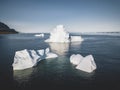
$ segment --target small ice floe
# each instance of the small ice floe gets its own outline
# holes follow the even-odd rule
[[[71,36],[70,39],[71,42],[78,42],[81,41],[79,42],[83,41],[83,38],[81,36]]]
[[[89,55],[85,57],[83,57],[79,54],[75,55],[74,53],[70,58],[70,62],[76,65],[77,65],[76,68],[77,69],[90,73],[94,71],[97,67],[93,57],[92,55]]]
[[[83,58],[84,57],[79,54],[76,55],[74,54],[70,56],[70,61],[72,64],[77,65],[82,61]]]
[[[57,55],[51,52],[50,51],[48,47],[45,51],[44,49],[38,50],[29,50],[25,49],[20,51],[16,51],[13,64],[12,63],[13,69],[14,70],[21,70],[25,69],[30,68],[37,65],[38,62],[44,59],[53,58],[59,57]]]
[[[38,37],[44,37],[44,34],[42,33],[40,34],[36,34],[33,36]]]
[[[50,58],[54,58],[58,57],[57,54],[55,54],[51,52],[50,51],[48,47],[45,51],[47,52],[45,52],[46,56],[46,59]]]

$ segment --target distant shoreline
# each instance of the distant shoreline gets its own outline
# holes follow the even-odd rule
[[[5,24],[1,22],[0,23],[0,34],[15,34],[19,32],[13,29],[9,28],[10,27]]]

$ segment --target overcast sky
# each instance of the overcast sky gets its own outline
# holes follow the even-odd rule
[[[114,32],[119,31],[120,33],[120,0],[0,0],[0,21],[5,23],[11,27],[12,28],[16,29],[17,31],[24,32],[50,32],[55,26],[59,24],[63,24],[67,30],[67,31],[72,32]]]

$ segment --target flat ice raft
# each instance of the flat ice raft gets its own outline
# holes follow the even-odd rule
[[[70,61],[70,62],[76,65],[77,65],[76,68],[77,69],[90,73],[92,72],[97,68],[96,64],[92,55],[89,55],[85,57],[83,57],[79,54],[75,55],[74,53],[72,56],[71,54]]]
[[[70,38],[71,42],[82,42],[83,40],[84,39],[80,36],[72,36],[70,37],[71,39]]]
[[[37,51],[33,50],[28,50],[26,49],[19,51],[18,50],[15,54],[14,61],[12,65],[13,66],[13,70],[21,70],[25,69],[30,68],[37,65],[38,62],[44,59],[52,58],[59,57],[57,55],[49,51],[49,48],[45,49],[47,50],[41,49],[43,50],[35,50]]]

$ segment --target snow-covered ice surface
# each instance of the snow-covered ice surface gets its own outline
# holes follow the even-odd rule
[[[57,57],[57,55],[51,52],[50,51],[48,47],[46,50],[42,49],[43,50],[35,50],[37,51],[33,50],[29,50],[25,49],[20,51],[17,51],[15,54],[13,65],[12,65],[14,70],[21,70],[33,67],[33,66],[37,65],[38,62],[43,59],[53,58]]]
[[[69,34],[65,29],[63,25],[57,25],[55,29],[50,33],[50,38],[44,41],[47,42],[59,42],[64,43],[65,42],[69,42]]]
[[[77,65],[76,68],[77,69],[82,70],[80,71],[84,71],[90,73],[94,71],[97,67],[93,57],[92,55],[87,55],[89,56],[84,57],[79,54],[76,55],[74,54],[70,56],[70,62],[76,65]]]

